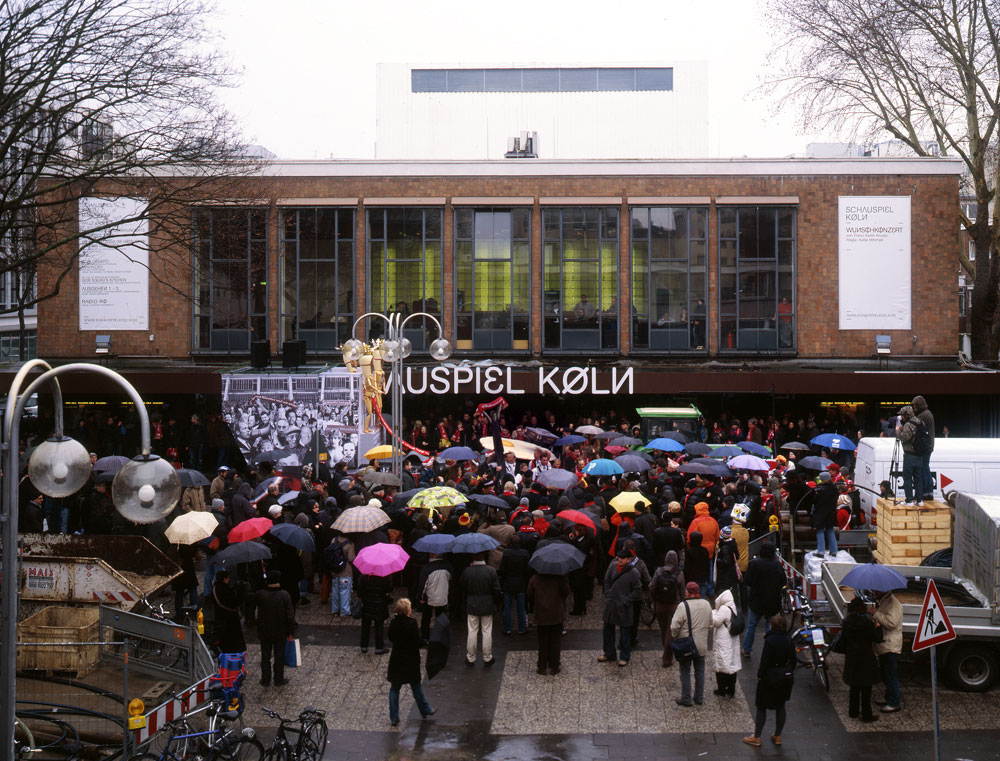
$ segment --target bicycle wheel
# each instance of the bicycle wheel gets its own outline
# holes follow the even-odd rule
[[[825,659],[821,657],[815,646],[812,650],[812,665],[816,675],[821,684],[828,693],[830,684],[828,669]]]
[[[212,747],[208,756],[208,761],[261,761],[264,755],[264,748],[256,738],[243,735],[243,736],[230,737],[224,738]]]
[[[193,749],[196,738],[183,737],[172,742],[171,741],[175,736],[193,734],[196,730],[184,717],[168,723],[152,737],[147,747],[147,752],[155,758],[167,756],[166,750],[169,742],[170,753],[178,759],[184,759],[188,756],[189,748]]]
[[[303,729],[302,742],[303,757],[301,761],[320,761],[325,750],[328,732],[326,722],[321,718],[308,721]]]

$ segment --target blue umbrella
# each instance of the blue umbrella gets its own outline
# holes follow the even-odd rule
[[[457,536],[451,549],[452,553],[457,553],[474,554],[491,550],[499,547],[499,542],[494,538],[484,533],[470,533]]]
[[[636,473],[640,473],[644,472],[650,468],[650,463],[640,456],[633,454],[624,454],[614,458],[614,462],[621,466],[624,472]]]
[[[856,449],[856,445],[851,440],[837,434],[821,434],[811,439],[810,443],[816,446],[826,447],[844,451],[852,451]]]
[[[451,534],[430,534],[422,537],[413,543],[413,549],[421,552],[425,552],[439,555],[450,551],[455,541],[455,537]]]
[[[447,448],[438,453],[437,458],[439,461],[450,460],[462,461],[469,460],[478,460],[481,454],[468,447],[461,446]]]
[[[588,475],[604,476],[619,475],[624,473],[624,469],[617,462],[607,459],[594,459],[584,467],[583,472]]]
[[[725,445],[713,449],[709,456],[713,458],[718,458],[733,457],[743,455],[744,451],[737,446]]]
[[[274,525],[269,532],[271,534],[283,543],[305,552],[315,552],[315,543],[311,535],[305,529],[293,524],[284,523]]]
[[[769,448],[751,441],[738,442],[737,446],[744,451],[757,456],[766,458],[771,457],[772,453]]]
[[[647,443],[645,448],[670,452],[675,452],[684,451],[684,444],[677,441],[672,438],[664,437],[659,437]]]
[[[561,468],[551,468],[548,470],[542,471],[536,480],[536,482],[546,487],[563,490],[575,486],[579,480],[575,473]]]
[[[800,467],[818,471],[826,470],[829,465],[833,464],[833,461],[827,458],[819,456],[809,456],[796,461],[796,467]]]
[[[840,584],[855,589],[883,592],[907,588],[907,579],[895,569],[874,563],[860,564],[851,569],[842,579]]]
[[[570,434],[572,435],[567,435],[555,440],[551,446],[562,446],[582,443],[586,441],[586,437]]]
[[[571,544],[564,542],[554,542],[536,550],[529,561],[529,565],[538,573],[545,574],[564,575],[572,571],[582,568],[586,558],[584,553]]]

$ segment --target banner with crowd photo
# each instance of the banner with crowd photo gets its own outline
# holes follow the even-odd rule
[[[838,227],[839,231],[839,330],[909,330],[911,326],[911,200],[909,196],[840,196],[839,201]]]
[[[382,431],[365,432],[363,422],[362,375],[343,368],[333,368],[317,374],[236,373],[223,376],[222,409],[224,417],[248,465],[260,461],[271,451],[279,469],[288,474],[298,473],[302,465],[324,463],[330,468],[344,460],[352,470],[364,464],[363,453],[382,442]]]

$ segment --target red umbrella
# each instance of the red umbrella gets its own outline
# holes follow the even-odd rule
[[[584,513],[576,510],[569,509],[560,511],[556,517],[560,519],[566,519],[573,523],[583,525],[589,527],[596,533],[596,527],[592,519]]]
[[[274,524],[269,518],[254,518],[242,522],[232,529],[229,533],[227,539],[230,544],[251,540],[262,536],[270,530]]]
[[[616,456],[620,455],[625,452],[628,451],[626,447],[615,445],[609,445],[604,447],[605,450],[612,454]]]

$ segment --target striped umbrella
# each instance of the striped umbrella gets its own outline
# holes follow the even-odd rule
[[[344,533],[366,533],[391,522],[389,517],[381,508],[369,506],[360,506],[345,510],[334,523],[333,528]]]

